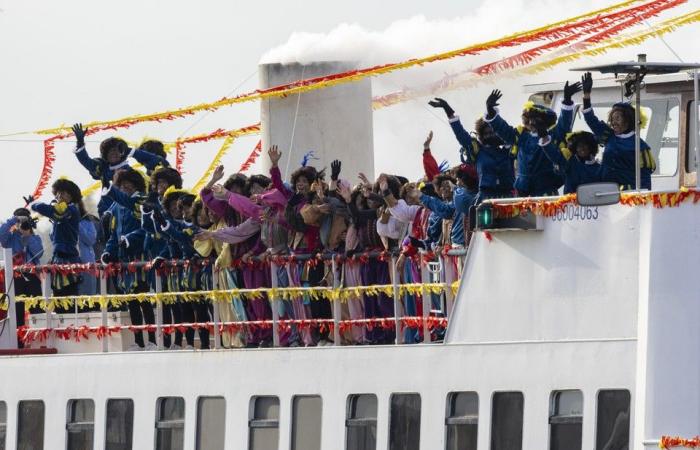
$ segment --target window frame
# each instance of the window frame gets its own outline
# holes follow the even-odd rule
[[[348,394],[346,400],[345,428],[344,449],[348,449],[349,429],[360,428],[374,427],[375,435],[375,444],[374,448],[377,449],[377,442],[379,406],[379,399],[377,395],[373,393],[368,393],[358,393]],[[375,403],[375,411],[374,418],[365,417],[359,418],[355,417],[351,417],[356,401],[362,396],[367,396],[373,398]]]
[[[294,449],[295,441],[295,427],[297,423],[297,418],[295,412],[295,402],[299,399],[318,399],[320,402],[320,412],[321,419],[319,437],[319,448],[323,447],[322,446],[323,432],[323,397],[319,394],[302,394],[300,395],[293,395],[291,399],[290,406],[290,415],[291,419],[290,428],[290,448]]]
[[[128,402],[130,405],[131,420],[130,425],[130,437],[129,448],[133,449],[134,424],[135,410],[135,403],[132,398],[124,397],[120,397],[116,398],[107,398],[105,402],[105,411],[104,434],[104,443],[102,448],[106,448],[108,443],[107,441],[108,435],[109,418],[110,406],[110,402]]]
[[[93,399],[83,398],[78,399],[69,399],[67,407],[66,432],[75,431],[79,431],[92,430],[94,433],[95,423],[95,403]],[[71,422],[72,409],[77,401],[89,401],[92,403],[93,411],[93,420],[90,422]]]
[[[0,410],[4,410],[4,414],[4,419],[0,421],[0,435],[2,438],[0,441],[0,445],[2,445],[2,448],[7,448],[6,442],[7,438],[7,411],[8,413],[7,404],[5,401],[0,401]],[[0,419],[2,419],[3,415],[0,413]]]
[[[389,397],[389,401],[388,430],[388,448],[391,449],[392,447],[392,439],[393,433],[392,433],[393,405],[393,401],[395,397],[400,397],[417,396],[419,405],[418,412],[418,448],[420,448],[421,430],[423,423],[422,416],[423,412],[422,395],[418,392],[392,392]]]
[[[478,446],[478,434],[479,412],[480,400],[478,391],[452,391],[447,394],[446,400],[445,421],[444,419],[445,433],[444,441],[446,449],[450,443],[448,439],[450,434],[450,427],[469,426],[476,426],[477,444]],[[473,394],[476,398],[476,414],[474,415],[454,416],[453,407],[454,400],[458,394]]]
[[[46,418],[46,402],[42,399],[24,399],[18,401],[17,404],[16,437],[15,438],[17,447],[21,443],[19,442],[20,434],[20,427],[21,423],[20,418],[22,417],[20,413],[20,409],[23,403],[37,403],[41,404],[42,410],[42,420],[43,422],[42,427],[41,444],[41,448],[36,450],[43,450],[45,444]]]
[[[626,388],[601,388],[596,391],[595,398],[595,418],[594,429],[593,450],[598,450],[598,439],[600,430],[599,423],[600,401],[600,394],[603,392],[618,391],[622,391],[626,392],[629,398],[628,409],[629,412],[628,425],[629,426],[627,440],[628,438],[628,446],[632,439],[631,433],[632,421],[632,393],[631,389],[624,387]]]
[[[493,450],[494,438],[494,402],[497,395],[502,394],[519,394],[522,398],[522,412],[520,416],[521,426],[521,435],[520,450],[522,450],[523,446],[525,426],[524,418],[525,408],[525,400],[526,400],[524,391],[508,390],[500,390],[498,391],[493,391],[491,395],[490,404],[489,436],[489,450]]]
[[[200,445],[200,434],[201,430],[200,425],[201,406],[203,400],[223,400],[223,409],[224,417],[223,425],[224,423],[223,434],[223,439],[224,447],[225,449],[226,437],[226,424],[227,426],[226,418],[227,406],[226,399],[222,394],[217,396],[201,396],[197,397],[196,408],[197,408],[195,414],[196,418],[195,429],[195,449],[199,449]]]
[[[579,425],[581,428],[581,449],[583,442],[583,426],[584,404],[585,400],[583,391],[580,389],[561,389],[551,391],[550,396],[550,402],[548,418],[548,449],[551,450],[552,444],[553,426],[562,425]],[[580,414],[556,414],[557,408],[558,407],[557,402],[559,395],[568,392],[575,392],[579,394],[581,402],[581,410]]]

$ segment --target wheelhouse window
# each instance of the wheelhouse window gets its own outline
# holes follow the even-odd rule
[[[5,402],[0,401],[0,450],[5,450],[6,446],[6,438],[7,416],[7,407]]]
[[[94,429],[94,401],[90,399],[76,399],[68,401],[66,426],[67,438],[67,450],[89,450],[93,449]]]
[[[645,126],[641,128],[640,136],[651,147],[657,168],[653,175],[662,176],[672,176],[676,174],[678,166],[679,154],[680,104],[677,98],[665,98],[661,99],[655,99],[641,100],[642,110],[646,120]],[[613,102],[593,104],[595,114],[601,121],[607,121],[608,115],[613,106]],[[573,131],[590,131],[583,117],[582,108],[578,108],[573,127]],[[598,159],[602,158],[603,152],[600,148]]]
[[[134,403],[132,399],[108,399],[106,407],[105,449],[106,450],[132,450],[133,432],[134,408]]]
[[[292,403],[292,450],[320,450],[321,446],[322,412],[322,400],[320,396],[294,396]]]
[[[157,400],[156,421],[156,450],[182,450],[184,443],[184,430],[185,402],[182,397],[162,397]]]
[[[453,392],[448,395],[447,400],[447,412],[445,421],[446,431],[446,450],[476,450],[477,446],[478,414],[478,396],[476,392]]]
[[[694,100],[690,100],[687,104],[686,123],[686,148],[685,169],[686,173],[691,173],[696,172],[695,138],[693,140],[694,132],[694,125],[696,118],[697,109]],[[699,135],[696,139],[700,139]],[[700,134],[700,127],[698,130]]]
[[[550,403],[550,414],[549,418],[550,430],[550,450],[580,450],[582,447],[583,396],[581,391],[577,390],[566,390],[552,392]]]
[[[279,438],[279,398],[274,396],[259,396],[251,398],[249,421],[249,450],[277,450]]]
[[[596,431],[596,449],[601,450],[613,448],[629,448],[630,402],[630,394],[628,390],[601,390],[598,394]]]
[[[522,450],[523,423],[524,399],[522,392],[499,392],[493,394],[492,403],[491,446],[491,450]]]
[[[18,408],[17,450],[42,450],[44,441],[44,402],[36,400],[19,401]]]
[[[355,394],[349,396],[347,401],[346,424],[346,450],[376,450],[377,409],[377,397],[373,394]]]
[[[224,397],[201,397],[198,400],[197,415],[196,450],[223,450],[225,445],[226,405]]]
[[[420,439],[421,398],[419,394],[412,393],[408,394],[392,394],[390,404],[390,415],[389,446],[390,450],[419,450]]]

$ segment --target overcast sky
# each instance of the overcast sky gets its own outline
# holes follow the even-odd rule
[[[320,39],[329,45],[313,44],[333,54],[332,44],[352,54],[353,46],[368,56],[367,63],[389,62],[455,48],[529,28],[614,3],[609,0],[547,0],[484,2],[477,0],[453,0],[349,1],[245,2],[226,0],[192,1],[177,0],[159,1],[131,0],[118,1],[0,0],[0,134],[158,111],[184,106],[256,89],[258,78],[256,68],[263,55],[287,42],[295,32],[329,34],[334,39]],[[423,105],[425,100],[375,113],[375,143],[381,142],[381,153],[376,158],[377,169],[417,175],[420,171],[419,159],[404,158],[399,164],[396,157],[407,144],[419,148],[426,130],[435,129],[437,156],[455,160],[455,145],[443,120]],[[6,216],[35,185],[41,168],[42,146],[39,136],[1,138],[0,216]],[[259,105],[254,103],[226,108],[216,113],[162,125],[142,125],[119,134],[136,142],[148,135],[166,140],[221,128],[235,128],[259,121]],[[385,92],[397,86],[432,82],[453,66],[443,66],[375,81],[375,92]],[[86,187],[90,180],[70,151],[73,143],[58,145],[55,176],[68,175]],[[190,185],[196,180],[220,143],[189,147],[185,179]],[[668,44],[685,60],[700,60],[700,55],[691,51],[699,27],[692,25],[666,38]],[[463,92],[452,95],[460,111],[473,116],[481,112],[484,94],[492,85],[473,92]],[[521,85],[537,81],[558,81],[565,75],[564,68],[546,75],[505,81],[497,85],[518,95],[517,103],[522,105]],[[229,167],[238,167],[258,140],[254,137],[239,139],[224,163]],[[658,41],[644,45],[643,50],[656,60],[677,60],[664,43]],[[306,48],[297,40],[277,53],[303,57]],[[632,58],[640,49],[633,48],[598,59],[602,62]],[[667,18],[699,7],[700,0],[694,0],[662,17]],[[505,54],[500,53],[460,62],[466,66]],[[90,152],[96,154],[99,142],[88,142]],[[319,41],[318,37],[308,36],[300,42]],[[333,34],[341,24],[355,24]]]

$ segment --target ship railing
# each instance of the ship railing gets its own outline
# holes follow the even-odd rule
[[[57,339],[80,339],[95,336],[101,340],[103,353],[110,351],[107,336],[125,329],[132,331],[155,331],[157,348],[164,349],[164,336],[182,328],[206,327],[212,331],[214,348],[221,348],[221,332],[256,327],[272,329],[272,346],[280,346],[280,330],[291,327],[315,327],[329,330],[332,334],[334,346],[342,345],[341,333],[353,327],[380,328],[393,331],[395,344],[410,343],[404,341],[403,336],[406,329],[419,329],[423,336],[423,343],[431,343],[430,337],[437,328],[444,332],[453,307],[462,267],[467,253],[464,249],[445,249],[435,252],[421,251],[419,255],[420,279],[402,285],[397,268],[398,252],[367,252],[350,256],[334,253],[276,255],[236,262],[245,270],[245,264],[269,264],[271,288],[249,289],[220,289],[217,276],[211,276],[212,285],[209,291],[164,292],[162,283],[164,275],[170,271],[196,267],[200,270],[217,270],[209,259],[164,261],[161,265],[154,265],[153,261],[134,261],[129,263],[53,264],[6,267],[3,272],[5,280],[25,274],[38,274],[42,285],[42,297],[15,297],[13,283],[5,283],[6,300],[0,307],[7,310],[8,317],[14,317],[15,301],[24,302],[26,309],[42,310],[45,318],[45,328],[33,328],[28,325],[15,332],[26,341],[46,341],[47,346],[54,347]],[[292,263],[310,264],[315,262],[328,265],[332,275],[332,285],[323,287],[280,286],[279,274],[284,265]],[[272,315],[271,320],[222,321],[220,311],[222,304],[230,303],[232,297],[262,296],[269,302]],[[287,301],[300,296],[327,298],[331,303],[332,319],[295,319],[281,318],[276,302]],[[164,322],[162,305],[176,301],[197,301],[203,297],[211,302],[211,322],[170,324]],[[370,257],[388,265],[390,275],[388,284],[364,286],[345,286],[343,272],[345,264],[364,264]],[[122,306],[132,299],[150,302],[155,305],[155,324],[139,326],[109,326],[109,310]],[[96,276],[99,281],[99,294],[86,296],[52,297],[51,276],[88,273]],[[343,302],[349,300],[362,302],[367,295],[375,295],[393,302],[393,316],[370,317],[343,319]],[[117,294],[108,292],[108,280],[123,273],[141,271],[152,274],[151,291],[143,294]],[[87,306],[100,307],[100,326],[79,325],[80,310]],[[409,295],[422,300],[422,315],[410,314],[404,307]],[[73,323],[65,326],[56,323],[55,310],[72,309]],[[4,261],[12,261],[11,249],[4,249]],[[66,313],[60,317],[65,324]]]

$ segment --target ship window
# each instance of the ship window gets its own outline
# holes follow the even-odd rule
[[[185,402],[182,397],[162,397],[157,400],[156,423],[156,450],[183,450],[184,430]]]
[[[6,433],[7,419],[7,408],[5,402],[0,401],[0,450],[5,450]]]
[[[249,426],[249,450],[276,450],[278,447],[279,433],[279,398],[274,396],[260,396],[251,398]]]
[[[321,446],[322,400],[320,396],[294,396],[292,403],[292,450],[320,450]]]
[[[577,390],[553,391],[550,402],[550,414],[549,418],[550,430],[550,450],[574,450],[582,448],[582,426],[583,396],[581,391]]]
[[[377,410],[377,397],[373,394],[355,394],[349,396],[347,401],[346,424],[346,450],[376,450]]]
[[[28,400],[24,401],[20,401],[18,405],[18,420],[17,443],[17,450],[42,450],[44,441],[44,402],[37,400]]]
[[[89,450],[93,448],[94,428],[94,401],[90,399],[75,399],[68,402],[66,427],[67,435],[67,450]]]
[[[226,405],[224,397],[202,397],[198,398],[197,418],[196,450],[223,450],[225,439],[225,413]]]
[[[475,392],[453,392],[448,395],[447,400],[447,413],[445,421],[446,431],[446,450],[476,450],[477,446],[478,410],[478,394]]]
[[[105,449],[106,450],[132,450],[134,409],[134,402],[130,399],[108,399],[106,409]]]
[[[524,400],[522,392],[499,392],[493,394],[492,405],[491,444],[491,450],[522,450],[523,423]]]
[[[420,442],[420,429],[421,399],[419,394],[392,394],[391,399],[390,415],[389,446],[390,450],[418,450]]]
[[[630,402],[630,394],[628,390],[600,390],[598,396],[596,434],[596,449],[621,448],[627,448],[629,444]]]

